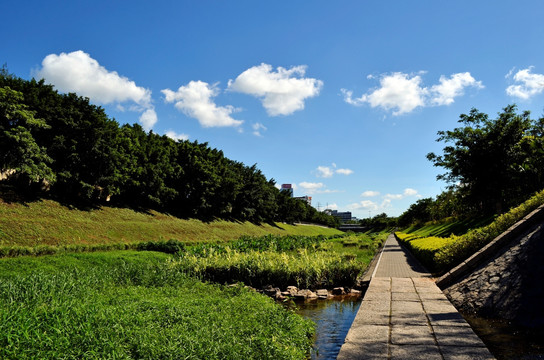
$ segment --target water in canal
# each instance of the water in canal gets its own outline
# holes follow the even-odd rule
[[[477,334],[484,342],[493,355],[499,360],[544,360],[544,329],[531,329],[515,326],[508,321],[496,319],[489,319],[472,316],[463,312],[463,315]]]
[[[312,320],[317,324],[314,348],[311,355],[311,359],[323,360],[336,359],[337,356],[359,308],[362,297],[350,296],[345,296],[327,300],[307,300],[303,302],[296,302],[296,307],[295,312],[303,316]]]

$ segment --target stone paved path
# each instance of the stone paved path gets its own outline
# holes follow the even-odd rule
[[[467,359],[494,359],[484,344],[433,281],[430,274],[414,259],[412,255],[399,245],[392,234],[387,240],[359,310],[337,359],[423,359],[427,360],[442,359],[462,360]]]

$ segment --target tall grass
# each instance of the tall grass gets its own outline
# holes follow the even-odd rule
[[[305,288],[344,286],[351,286],[355,284],[358,277],[367,266],[383,239],[351,234],[341,237],[326,238],[322,236],[312,237],[288,236],[284,237],[268,236],[257,238],[246,237],[229,244],[201,245],[190,248],[177,260],[172,261],[171,265],[201,279],[222,283],[241,281],[248,285],[255,287],[270,285],[284,288],[290,285]]]
[[[347,259],[335,253],[319,252],[311,252],[305,249],[300,250],[294,254],[280,253],[273,251],[257,251],[241,252],[227,248],[225,252],[204,257],[193,255],[187,255],[171,262],[171,266],[203,279],[220,283],[241,282],[254,287],[261,287],[265,285],[271,285],[285,288],[290,285],[294,285],[300,288],[315,288],[320,287],[347,286],[355,284],[357,277],[366,266],[352,259]]]
[[[270,300],[242,287],[226,287],[204,283],[193,279],[164,261],[167,255],[154,253],[111,252],[105,253],[60,255],[49,257],[4,259],[0,261],[0,358],[5,359],[198,359],[304,359],[311,348],[312,323],[282,308]]]

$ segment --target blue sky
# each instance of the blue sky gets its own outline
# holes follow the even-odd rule
[[[435,179],[442,169],[436,168],[424,157],[429,151],[440,152],[444,144],[436,143],[437,131],[456,128],[459,116],[474,107],[493,116],[508,104],[516,103],[521,110],[530,110],[534,117],[541,117],[544,109],[544,2],[540,1],[272,1],[43,1],[7,0],[2,8],[0,64],[6,63],[10,72],[24,78],[44,78],[62,92],[76,92],[105,108],[108,115],[121,123],[139,123],[156,133],[203,142],[224,151],[226,156],[249,165],[256,163],[268,178],[295,185],[295,196],[312,195],[314,207],[329,207],[362,218],[384,212],[392,216],[398,215],[420,198],[438,195],[447,185]]]

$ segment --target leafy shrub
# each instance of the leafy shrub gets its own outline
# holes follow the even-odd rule
[[[444,238],[438,237],[422,237],[418,235],[399,232],[395,233],[396,237],[411,249],[414,254],[430,269],[439,273],[445,272],[462,262],[530,213],[544,203],[544,190],[535,195],[520,206],[512,209],[508,212],[499,216],[489,225],[479,228],[471,230],[465,234],[460,236],[450,235],[452,236]]]

